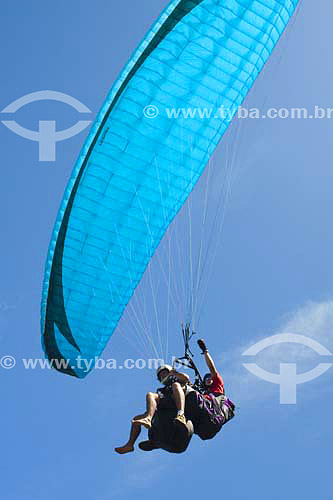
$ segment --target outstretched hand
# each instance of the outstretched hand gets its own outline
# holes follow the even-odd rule
[[[199,339],[197,342],[198,345],[202,352],[202,354],[205,354],[208,350],[205,343],[203,339]]]

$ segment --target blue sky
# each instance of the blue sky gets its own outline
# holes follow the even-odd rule
[[[42,358],[39,328],[39,309],[45,259],[52,228],[64,188],[87,132],[58,144],[56,162],[39,163],[37,144],[19,137],[0,124],[2,175],[0,202],[2,218],[2,246],[0,302],[0,357],[11,354],[18,362],[12,370],[0,369],[1,493],[6,500],[65,499],[99,500],[137,498],[153,494],[164,500],[172,495],[197,497],[227,493],[233,499],[278,500],[282,498],[331,499],[330,463],[331,457],[332,369],[316,380],[297,388],[297,405],[279,405],[279,387],[255,378],[244,369],[242,352],[257,341],[277,333],[290,332],[309,336],[333,351],[333,289],[331,216],[333,205],[333,178],[331,154],[331,120],[248,120],[243,122],[235,146],[234,182],[225,215],[225,223],[199,326],[199,334],[206,339],[225,380],[229,394],[239,405],[238,415],[214,441],[202,442],[195,437],[188,452],[177,457],[159,451],[149,454],[138,452],[119,457],[112,449],[126,441],[130,418],[142,409],[146,391],[156,386],[153,370],[97,370],[81,381],[46,370],[25,370],[21,358]],[[40,90],[56,90],[76,97],[96,113],[113,81],[157,15],[167,4],[166,0],[71,2],[34,1],[18,5],[4,0],[1,52],[3,75],[1,81],[1,110],[20,96]],[[249,106],[300,107],[332,107],[331,26],[333,7],[328,0],[303,3],[298,17],[260,77],[247,101]],[[76,122],[77,112],[59,103],[44,102],[24,107],[16,114],[19,124],[35,129],[40,119],[55,119],[60,130]],[[262,353],[256,361],[267,370],[278,372],[279,363],[297,361],[299,373],[318,365],[318,356],[310,351],[283,346],[269,354]],[[136,333],[128,311],[103,357],[122,360],[139,356],[132,344]],[[214,156],[213,166],[217,181],[236,130],[236,125]],[[180,355],[182,347],[176,328],[178,317],[170,318],[169,354]],[[134,301],[136,310],[141,311],[143,297],[150,298],[149,276],[146,276]],[[155,292],[162,330],[165,305],[163,293]],[[160,290],[158,258],[152,264],[153,289]],[[199,187],[192,201],[196,208],[203,195]],[[220,194],[213,188],[212,199]],[[183,230],[180,216],[178,230]],[[148,304],[148,320],[152,305]],[[152,320],[151,331],[157,328]]]

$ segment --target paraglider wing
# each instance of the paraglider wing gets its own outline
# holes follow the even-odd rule
[[[230,123],[230,116],[216,112],[221,105],[230,111],[232,116],[247,94],[264,65],[297,6],[298,0],[173,0],[154,25],[128,63],[107,98],[78,159],[67,188],[56,222],[48,254],[43,291],[41,324],[43,344],[47,356],[59,371],[82,378],[93,368],[93,360],[102,353],[138,283],[167,228],[192,190],[215,148]],[[194,115],[191,119],[182,120],[168,117],[167,109],[199,108],[214,110],[205,116]]]

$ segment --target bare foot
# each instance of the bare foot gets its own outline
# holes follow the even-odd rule
[[[120,454],[125,454],[129,452],[133,452],[135,448],[129,445],[126,445],[121,447],[115,448],[115,451]]]
[[[152,425],[151,422],[152,418],[148,416],[147,417],[140,419],[136,419],[132,420],[132,423],[143,425],[145,428],[150,429]]]

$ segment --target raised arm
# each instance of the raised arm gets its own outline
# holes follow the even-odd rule
[[[198,339],[198,344],[204,355],[205,359],[206,362],[211,375],[213,378],[217,373],[217,371],[213,359],[209,353],[207,347],[205,343],[201,338],[199,341]]]
[[[205,351],[204,354],[205,360],[212,377],[213,377],[217,374],[217,370],[216,369],[215,364],[211,356],[208,351]]]

